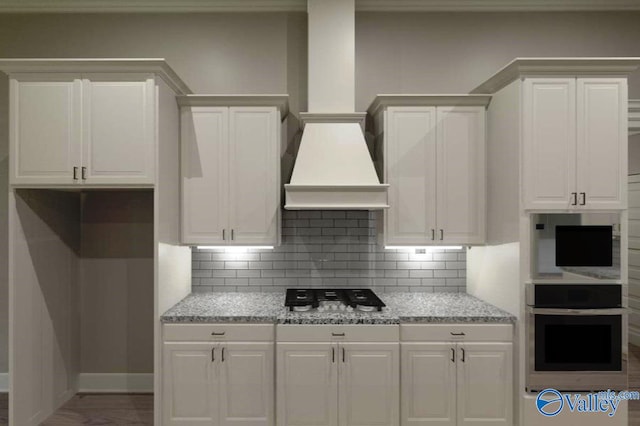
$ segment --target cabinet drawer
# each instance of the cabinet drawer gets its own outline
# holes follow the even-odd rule
[[[274,325],[270,324],[165,324],[163,332],[165,341],[274,341]]]
[[[277,340],[281,342],[323,342],[338,341],[361,342],[397,342],[399,339],[399,325],[344,325],[322,324],[320,325],[277,325]]]
[[[511,324],[401,324],[400,329],[401,341],[502,341],[509,342],[513,340],[513,328]]]

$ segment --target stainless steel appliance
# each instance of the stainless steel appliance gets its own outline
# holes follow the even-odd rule
[[[579,283],[584,279],[617,281],[621,278],[620,231],[621,219],[619,213],[588,212],[590,213],[542,213],[533,215],[532,240],[532,280],[549,280]]]
[[[592,284],[539,284],[531,287],[527,299],[527,367],[528,371],[526,386],[528,391],[539,391],[549,387],[564,391],[581,391],[622,390],[627,388],[627,351],[626,310],[622,306],[622,286],[611,284],[596,285]]]
[[[350,312],[355,310],[362,311],[381,311],[385,305],[372,290],[368,289],[287,289],[285,300],[285,305],[289,310],[302,312],[311,310],[326,311],[346,311]]]

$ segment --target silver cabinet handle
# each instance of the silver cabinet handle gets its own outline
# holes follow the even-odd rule
[[[334,347],[330,348],[332,349],[332,363],[335,363],[335,349]]]
[[[231,229],[231,240],[234,240],[234,229]]]
[[[211,335],[214,336],[224,336],[226,332],[212,332]]]
[[[444,234],[443,229],[440,229],[440,240],[443,240],[443,236]]]
[[[451,362],[455,362],[455,349],[453,348],[451,348]]]
[[[86,176],[87,168],[83,166],[81,169],[81,174],[82,180],[86,180],[87,178]]]
[[[451,332],[449,333],[453,336],[465,336],[465,333],[463,332],[457,333]]]
[[[581,202],[580,203],[581,207],[582,206],[586,205],[586,194],[585,192],[581,192],[580,194],[582,198]]]
[[[346,351],[344,347],[342,347],[342,360],[344,364],[346,361]]]
[[[344,331],[343,333],[337,333],[333,332],[331,333],[333,337],[344,337],[345,335]]]
[[[78,180],[78,167],[74,166],[73,169],[73,178],[74,180]]]
[[[225,351],[225,347],[222,347],[221,362],[224,362],[225,360],[225,355],[224,357]]]
[[[223,228],[222,233],[223,240],[226,240],[226,229],[224,229]]]
[[[464,348],[461,348],[461,352],[462,356],[461,360],[464,364],[465,360],[465,352]]]
[[[435,229],[431,229],[431,240],[435,240]]]
[[[212,354],[211,361],[214,362],[215,362],[215,347],[213,347],[211,353]]]
[[[577,204],[577,194],[578,196],[577,192],[572,192],[571,195],[573,198],[573,200],[571,204],[572,206],[576,206]]]

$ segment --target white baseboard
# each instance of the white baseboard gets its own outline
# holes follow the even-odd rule
[[[154,374],[126,374],[90,373],[80,373],[78,379],[78,393],[153,393],[154,387]]]
[[[9,391],[9,377],[8,373],[0,373],[0,393],[4,393]]]

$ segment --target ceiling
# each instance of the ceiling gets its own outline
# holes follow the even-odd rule
[[[0,13],[36,13],[59,12],[71,13],[88,12],[96,13],[103,12],[164,12],[168,13],[189,12],[263,12],[306,11],[306,0],[127,0],[0,0]],[[473,11],[477,12],[506,11],[606,11],[640,10],[640,0],[356,0],[356,10],[361,11],[413,12],[418,11]]]

